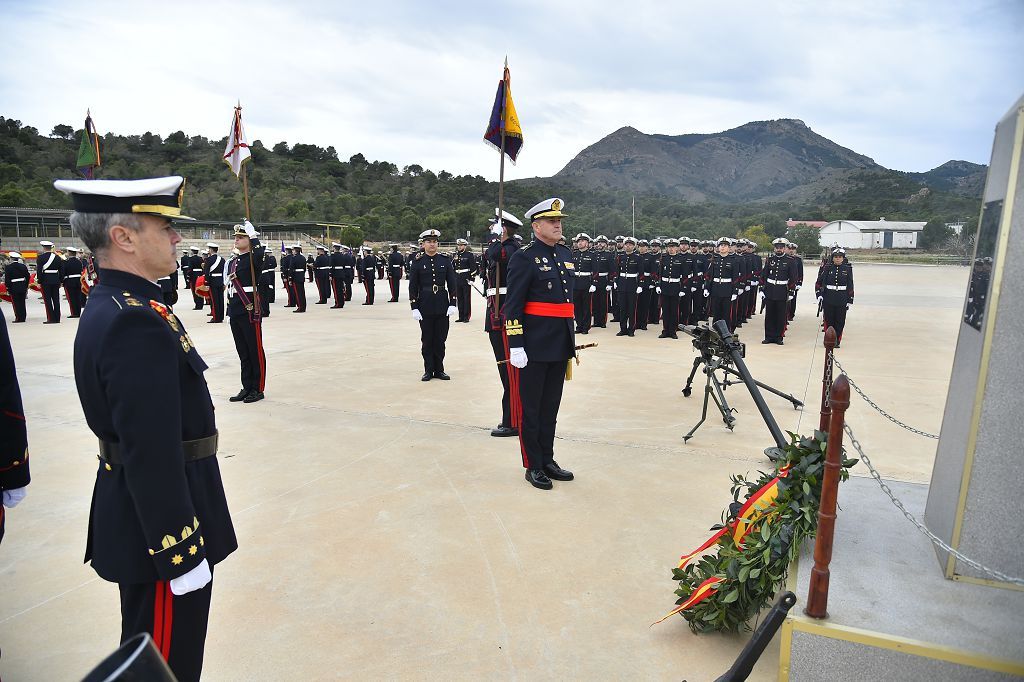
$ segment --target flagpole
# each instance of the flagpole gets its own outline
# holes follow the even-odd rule
[[[247,174],[243,163],[243,167],[241,168],[244,200],[245,208],[245,217],[247,220],[251,220],[251,216],[249,202],[249,194],[247,182]]]
[[[635,239],[635,195],[634,195],[631,202],[632,208],[632,235]]]

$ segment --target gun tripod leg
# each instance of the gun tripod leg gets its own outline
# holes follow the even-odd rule
[[[698,368],[702,361],[702,357],[698,356],[693,363],[692,369],[689,375],[684,388],[682,390],[684,397],[689,397],[692,392],[692,383]]]
[[[704,398],[701,418],[687,434],[683,438],[685,444],[690,439],[698,428],[706,421],[707,415],[709,398],[712,391],[711,386],[712,376],[711,372],[706,369],[707,379],[704,395]],[[694,371],[696,371],[696,365],[698,361],[695,361]],[[691,373],[691,381],[693,375]]]
[[[724,395],[723,389],[715,376],[709,374],[709,383],[713,383],[715,392],[712,396],[716,403],[722,416],[724,423],[731,432],[733,430],[736,420],[732,415],[735,409],[730,407]],[[707,390],[710,392],[710,385]]]

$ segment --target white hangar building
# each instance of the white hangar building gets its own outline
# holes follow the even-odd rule
[[[922,222],[911,222],[889,221],[883,219],[876,221],[856,221],[842,220],[830,222],[820,229],[819,238],[821,247],[829,247],[838,245],[848,249],[870,249],[874,248],[897,249],[912,249],[918,247],[918,238],[926,223]]]

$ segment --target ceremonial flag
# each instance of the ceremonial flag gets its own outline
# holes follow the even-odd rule
[[[251,154],[248,144],[245,139],[241,116],[241,104],[235,107],[232,122],[223,158],[225,162],[237,177],[241,176],[242,165],[251,158]]]
[[[76,163],[76,166],[87,179],[93,179],[94,169],[100,166],[101,162],[98,137],[89,110],[87,110],[87,117],[85,121]]]
[[[504,152],[514,164],[523,143],[523,135],[512,98],[510,83],[510,72],[506,62],[502,79],[499,83],[488,126],[484,136],[485,141],[500,150],[502,146],[502,137],[504,134]]]

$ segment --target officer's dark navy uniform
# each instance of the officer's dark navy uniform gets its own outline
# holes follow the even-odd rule
[[[27,317],[26,302],[29,289],[30,272],[22,260],[19,252],[11,252],[11,256],[16,259],[5,266],[4,278],[14,311],[14,322],[20,323],[25,322]]]
[[[449,379],[444,369],[445,347],[450,325],[448,312],[456,306],[455,294],[456,280],[453,263],[449,257],[440,253],[431,256],[424,252],[418,255],[412,263],[409,282],[409,296],[411,308],[421,327],[421,352],[424,363],[423,381],[428,381],[432,378]],[[420,234],[420,239],[437,242],[440,235],[439,231],[430,229]]]
[[[472,280],[478,273],[479,266],[476,255],[468,249],[468,241],[464,239],[457,239],[457,252],[452,257],[456,278],[456,298],[458,313],[457,322],[470,323],[472,311]]]
[[[652,269],[648,276],[648,288],[649,294],[647,312],[647,324],[657,324],[661,321],[660,312],[660,299],[657,289],[659,288],[662,256],[661,250],[662,244],[661,240],[656,239],[651,241],[651,249],[648,255],[652,265]]]
[[[816,295],[822,302],[823,322],[825,328],[833,327],[837,337],[836,347],[839,347],[845,327],[847,312],[854,300],[854,285],[852,265],[845,258],[845,249],[839,248],[832,251],[833,261],[820,270],[815,286]],[[835,260],[841,260],[837,265]]]
[[[183,250],[180,262],[180,268],[182,275],[183,284],[186,289],[191,287],[191,273],[190,256],[188,250]]]
[[[487,333],[497,367],[503,390],[501,399],[502,413],[501,422],[490,432],[493,437],[506,437],[518,435],[518,427],[513,422],[511,391],[509,379],[509,369],[507,363],[509,356],[503,313],[503,309],[507,294],[508,264],[511,257],[519,248],[519,242],[514,238],[515,231],[522,227],[521,221],[510,213],[496,209],[495,216],[492,228],[507,236],[503,241],[499,236],[490,242],[484,254],[486,283],[485,288],[487,299],[484,329]]]
[[[318,297],[316,304],[326,304],[330,291],[330,280],[331,268],[330,257],[326,252],[326,247],[317,246],[317,254],[313,262],[313,271],[314,279],[317,289]]]
[[[356,274],[356,261],[354,256],[348,247],[343,246],[344,285],[345,283],[344,301],[351,301],[353,293],[353,286]]]
[[[167,306],[172,307],[177,303],[178,298],[178,294],[171,275],[169,274],[163,277],[158,278],[156,282],[162,293],[162,300]]]
[[[257,238],[258,234],[247,222],[246,226],[236,225],[234,233],[237,246],[239,237],[245,237],[249,242],[250,250],[240,254],[231,261],[228,272],[228,318],[236,350],[240,360],[242,389],[229,401],[251,403],[263,399],[266,379],[266,360],[263,346],[262,329],[263,305],[257,301],[259,288],[253,286],[253,274],[258,278],[263,269],[265,249]]]
[[[794,291],[797,293],[803,285],[804,277],[804,265],[802,257],[797,252],[798,245],[794,243],[789,243],[788,247],[790,257],[794,259],[797,269],[797,283]],[[793,321],[795,317],[797,298],[795,294],[789,302],[789,313],[788,317],[789,321]]]
[[[679,315],[685,287],[692,273],[689,269],[691,265],[685,255],[678,253],[667,253],[662,256],[660,267],[660,289],[663,329],[658,338],[677,338]],[[668,247],[673,248],[678,246],[678,242],[670,238],[667,242]]]
[[[268,251],[264,245],[263,269],[260,278],[260,300],[263,310],[263,317],[270,317],[270,304],[275,302],[276,294],[276,272],[278,265],[277,260],[272,252]]]
[[[191,275],[191,288],[195,310],[200,310],[204,308],[205,299],[197,293],[196,288],[198,277],[204,273],[204,266],[205,262],[198,252],[198,248],[191,248],[192,254],[189,259]]]
[[[294,253],[289,260],[289,278],[291,286],[294,293],[295,303],[295,309],[292,313],[305,313],[307,304],[306,299],[305,286],[307,267],[307,262],[301,252],[301,246],[297,244],[292,247]]]
[[[539,238],[540,232],[564,216],[562,200],[556,198],[540,202],[526,213],[527,220],[535,225],[535,238],[529,245],[515,252],[510,259],[508,291],[504,306],[505,327],[509,345],[512,383],[519,388],[513,394],[515,401],[513,410],[519,414],[520,446],[526,479],[536,488],[546,489],[552,488],[551,480],[572,480],[574,474],[560,468],[555,461],[553,449],[557,417],[569,362],[575,356],[574,311],[572,300],[574,265],[570,249],[556,243],[551,246]],[[522,361],[524,351],[526,365],[521,367],[516,363]]]
[[[397,244],[392,244],[390,252],[387,257],[387,276],[391,293],[391,297],[388,302],[398,302],[400,289],[400,284],[403,276],[404,262],[404,257],[399,253]]]
[[[212,317],[209,323],[220,323],[224,320],[225,260],[218,254],[218,246],[212,242],[207,244],[210,252],[204,263],[203,270],[206,284],[209,288],[210,302]]]
[[[371,252],[364,255],[359,264],[361,280],[364,286],[366,297],[363,305],[373,305],[374,301],[375,283],[375,277],[377,265],[377,257]]]
[[[296,304],[295,299],[295,293],[291,283],[291,260],[293,256],[291,247],[287,247],[280,259],[279,263],[282,285],[286,292],[286,303],[284,307],[290,307],[294,308]]]
[[[640,279],[644,273],[645,260],[642,254],[635,251],[624,251],[617,258],[615,290],[618,307],[618,320],[621,330],[615,335],[620,336],[633,336],[636,325],[638,302],[638,298],[641,288]],[[624,243],[636,245],[636,240],[630,236]]]
[[[597,261],[594,250],[589,249],[590,236],[583,233],[576,236],[574,242],[578,245],[578,249],[574,254],[573,258],[575,275],[573,279],[573,299],[575,319],[575,332],[581,334],[588,334],[591,327],[593,317],[592,304],[593,297],[598,296],[596,275]]]
[[[0,305],[0,494],[4,491],[14,491],[28,486],[30,482],[29,456],[26,423],[19,384],[7,327],[3,312]],[[5,527],[5,513],[4,504],[0,501],[0,541],[2,541]]]
[[[607,326],[608,314],[612,284],[612,274],[614,270],[614,254],[608,250],[608,239],[603,235],[599,235],[596,239],[596,247],[593,264],[596,290],[592,297],[592,326],[603,328]]]
[[[213,567],[237,548],[216,456],[217,434],[213,404],[203,375],[207,368],[178,317],[163,303],[159,286],[140,276],[119,270],[103,269],[82,316],[74,344],[74,365],[77,388],[87,424],[98,439],[100,455],[92,501],[85,558],[101,578],[120,584],[123,642],[141,632],[149,632],[179,681],[200,679],[211,596]],[[57,181],[56,188],[72,194],[77,212],[144,213],[169,219],[180,217],[181,177],[134,181],[104,181],[104,192],[118,192],[118,196],[98,196],[91,181]],[[87,243],[105,261],[102,249],[116,246]],[[137,196],[142,189],[166,192]],[[163,229],[147,222],[142,230]]]
[[[344,255],[341,250],[341,244],[335,242],[331,244],[333,250],[329,257],[330,261],[330,280],[334,303],[331,307],[336,309],[343,308],[346,300],[345,295],[345,260]]]
[[[763,264],[760,283],[761,293],[765,300],[765,314],[764,321],[765,337],[762,343],[782,345],[787,325],[789,300],[794,295],[797,278],[797,269],[794,259],[784,253],[784,240],[780,238],[774,241],[775,251]]]
[[[60,298],[60,291],[62,282],[61,257],[52,250],[53,244],[48,241],[43,241],[42,244],[46,250],[36,256],[36,280],[41,288],[47,318],[44,324],[59,323],[61,319]]]
[[[723,252],[722,246],[728,247],[729,242],[727,238],[723,238],[718,241],[719,252],[712,257],[705,275],[704,295],[708,300],[709,305],[706,313],[714,321],[725,320],[730,331],[735,331],[735,320],[733,316],[733,304],[737,298],[740,278],[738,263],[734,254]]]
[[[81,278],[83,267],[82,261],[77,256],[78,248],[72,247],[68,249],[70,256],[63,261],[61,267],[63,288],[68,302],[70,311],[69,318],[76,318],[80,317],[82,306],[82,285]]]

